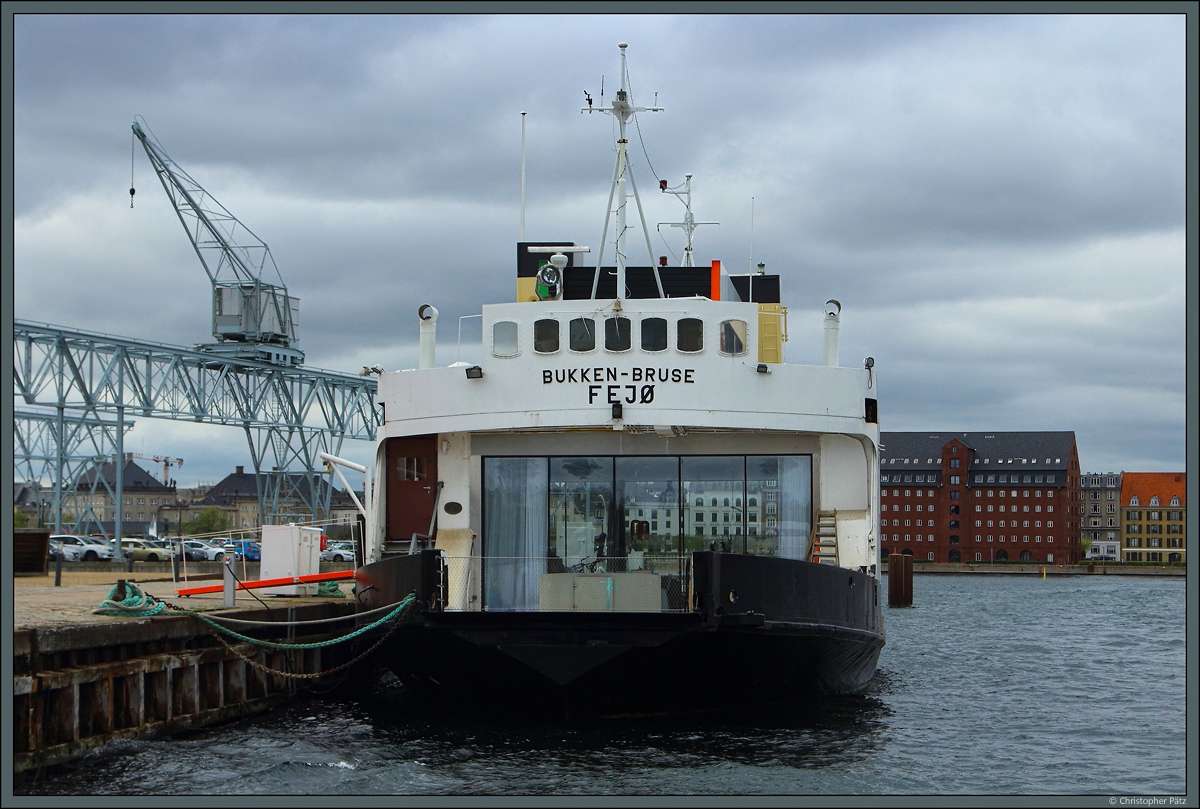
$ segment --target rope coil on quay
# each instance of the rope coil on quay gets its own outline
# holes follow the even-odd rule
[[[91,613],[102,615],[141,617],[161,615],[189,615],[207,624],[220,642],[252,666],[281,675],[302,678],[328,675],[359,661],[377,647],[402,623],[400,619],[416,599],[416,593],[411,593],[398,603],[365,612],[331,618],[288,622],[266,621],[253,621],[223,617],[219,620],[261,627],[309,626],[387,612],[382,617],[345,635],[323,641],[308,643],[283,643],[252,638],[220,624],[217,617],[177,607],[144,592],[131,582],[124,582],[125,598],[116,599],[121,585],[114,585],[107,598]],[[323,648],[355,639],[389,623],[393,625],[369,649],[352,660],[328,671],[309,674],[296,674],[269,668],[246,657],[231,646],[217,632],[226,634],[238,640],[267,649],[287,651]]]

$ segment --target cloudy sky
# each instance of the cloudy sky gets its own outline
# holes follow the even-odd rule
[[[1084,471],[1171,471],[1185,468],[1187,273],[1185,254],[1185,16],[1175,15],[361,15],[20,15],[13,17],[14,317],[183,346],[210,341],[210,283],[129,125],[139,115],[175,161],[269,246],[290,293],[300,299],[300,346],[310,367],[355,372],[362,366],[415,367],[418,305],[430,302],[440,310],[438,362],[473,359],[477,349],[458,346],[459,319],[485,303],[513,300],[520,217],[521,111],[526,114],[525,228],[528,240],[599,241],[614,159],[612,118],[581,113],[587,92],[608,102],[619,85],[619,42],[626,42],[633,101],[665,111],[639,115],[629,139],[655,255],[683,256],[680,232],[681,202],[656,190],[660,178],[675,186],[691,173],[696,220],[696,257],[743,273],[759,262],[782,276],[790,329],[787,362],[820,363],[822,303],[842,301],[841,362],[876,360],[883,430],[1074,430]],[[175,475],[181,486],[217,480],[251,458],[241,431],[142,418],[127,437],[127,450],[186,459]],[[347,442],[342,455],[364,462],[371,456],[366,442]]]

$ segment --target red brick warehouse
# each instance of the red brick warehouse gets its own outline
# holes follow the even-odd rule
[[[1013,432],[979,433],[885,432],[881,434],[880,491],[880,532],[882,556],[898,553],[913,555],[915,561],[954,562],[990,562],[1013,561],[1072,564],[1083,558],[1080,536],[1082,501],[1080,471],[1074,432]]]

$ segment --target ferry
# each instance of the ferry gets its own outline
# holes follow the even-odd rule
[[[862,693],[872,680],[885,639],[880,597],[878,382],[871,358],[844,368],[838,358],[839,301],[813,308],[824,324],[821,365],[786,364],[787,308],[782,304],[780,275],[730,272],[719,260],[693,264],[690,184],[660,188],[685,200],[687,245],[681,265],[626,265],[629,201],[642,211],[626,153],[626,126],[635,114],[660,108],[635,106],[626,83],[626,44],[620,43],[622,84],[609,105],[589,98],[585,112],[611,114],[617,123],[616,160],[604,232],[615,222],[610,265],[604,261],[606,237],[595,249],[570,241],[518,241],[515,301],[482,305],[479,361],[436,364],[437,307],[426,303],[418,309],[419,368],[379,372],[377,404],[382,409],[362,564],[355,572],[355,594],[365,610],[386,607],[415,593],[418,611],[384,638],[376,654],[422,703],[442,710],[569,719],[672,715],[794,702],[820,695]]]

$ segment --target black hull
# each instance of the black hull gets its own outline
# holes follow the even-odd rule
[[[607,718],[698,713],[796,701],[815,696],[861,693],[870,684],[885,640],[875,577],[815,563],[703,552],[694,556],[694,611],[650,613],[578,612],[447,612],[439,610],[436,551],[407,557],[393,557],[359,570],[358,579],[366,606],[383,606],[416,591],[425,608],[410,622],[393,632],[380,649],[381,662],[411,689],[420,704],[439,711],[538,718]]]

